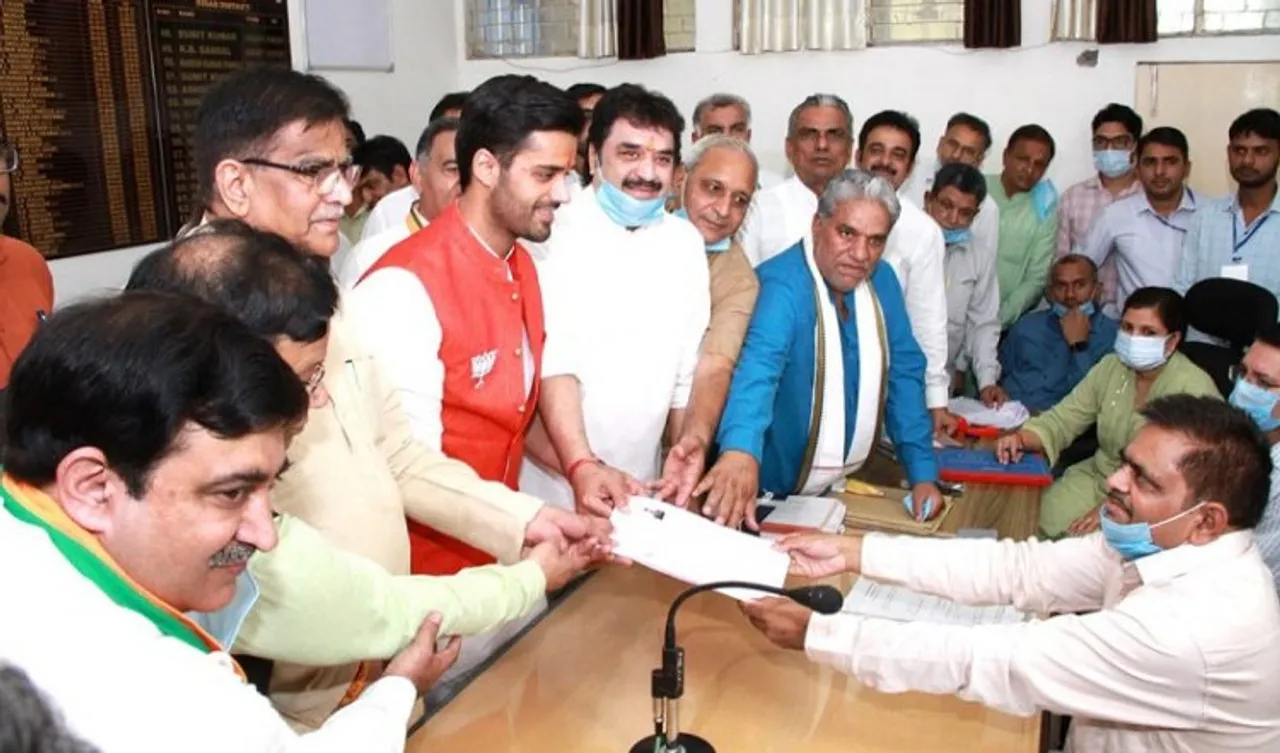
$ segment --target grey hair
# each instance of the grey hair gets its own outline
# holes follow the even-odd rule
[[[699,129],[702,117],[708,111],[732,106],[740,108],[744,114],[747,126],[750,127],[752,115],[749,103],[742,97],[727,93],[715,93],[699,101],[694,110],[692,120],[695,129]]]
[[[846,201],[860,199],[877,201],[885,207],[890,217],[890,227],[895,224],[901,212],[901,206],[896,192],[891,183],[884,178],[865,171],[854,169],[846,169],[830,180],[819,199],[818,214],[825,219],[832,217],[838,205]]]
[[[816,107],[833,107],[841,111],[845,119],[846,130],[851,138],[853,137],[853,117],[847,102],[837,95],[825,93],[811,94],[792,110],[788,120],[787,138],[791,139],[795,137],[799,122],[800,115],[804,110]]]
[[[738,138],[723,134],[713,134],[702,138],[695,142],[685,155],[684,166],[687,175],[691,175],[706,155],[716,148],[726,148],[735,150],[747,156],[758,178],[759,170],[758,160],[749,145],[744,141]]]

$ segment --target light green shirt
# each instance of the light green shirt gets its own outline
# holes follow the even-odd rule
[[[1034,306],[1044,293],[1049,269],[1053,256],[1058,222],[1056,205],[1043,220],[1039,217],[1029,192],[1022,192],[1010,197],[1006,194],[998,174],[986,176],[989,194],[999,208],[999,229],[997,249],[997,278],[1000,291],[1000,317],[1003,330],[1007,329],[1020,317]]]
[[[472,635],[488,631],[530,613],[547,588],[544,573],[534,561],[524,561],[512,566],[497,565],[471,568],[452,576],[394,576],[373,562],[329,545],[318,532],[299,519],[284,515],[279,525],[279,543],[274,550],[253,556],[249,568],[260,588],[260,598],[247,617],[235,643],[234,652],[303,665],[332,666],[375,658],[389,658],[409,643],[430,611],[442,615],[441,635]]]
[[[1136,373],[1112,354],[1102,359],[1058,405],[1027,422],[1024,428],[1039,437],[1050,463],[1055,463],[1061,452],[1096,422],[1099,448],[1091,461],[1093,474],[1102,482],[1119,468],[1121,452],[1141,427],[1143,420],[1135,409]],[[1147,393],[1147,403],[1166,395],[1185,394],[1221,397],[1213,379],[1180,352],[1175,352]]]

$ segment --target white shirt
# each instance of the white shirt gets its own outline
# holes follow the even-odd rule
[[[360,333],[360,340],[382,365],[398,394],[415,439],[436,450],[441,450],[443,429],[441,411],[444,394],[445,366],[438,356],[444,334],[427,289],[415,274],[403,268],[383,268],[370,275],[345,296],[344,309],[348,319]],[[521,349],[526,395],[531,391],[535,369],[527,332],[525,327],[522,332],[523,344]],[[477,237],[477,241],[490,252],[494,253]]]
[[[758,171],[757,180],[758,190],[767,190],[779,185],[785,181],[785,177],[780,173],[761,167]]]
[[[1090,258],[1100,266],[1114,254],[1116,258],[1118,285],[1116,305],[1108,304],[1103,313],[1118,319],[1123,304],[1132,292],[1142,287],[1152,286],[1173,288],[1181,263],[1184,242],[1197,208],[1196,197],[1190,188],[1183,191],[1181,203],[1171,216],[1166,218],[1155,212],[1143,191],[1108,205],[1096,217],[1083,246],[1075,251]]]
[[[891,230],[883,259],[893,267],[904,293],[913,333],[926,358],[926,404],[930,409],[946,407],[949,395],[947,325],[947,304],[944,285],[944,246],[941,231],[931,218],[910,202],[900,201],[901,209],[899,218]],[[790,248],[808,233],[818,206],[818,197],[794,176],[773,189],[758,193],[744,223],[740,240],[748,257],[757,265]]]
[[[403,217],[400,222],[373,236],[360,241],[351,251],[351,259],[348,271],[349,279],[345,281],[344,290],[351,290],[360,279],[387,251],[410,236],[411,232],[407,222]]]
[[[402,223],[413,205],[419,199],[419,194],[411,184],[387,193],[373,208],[364,226],[360,240],[369,239],[398,223]]]
[[[932,540],[868,535],[863,543],[863,575],[971,604],[1010,604],[1029,612],[1061,616],[1010,625],[951,627],[841,615],[812,617],[806,638],[806,652],[812,659],[835,667],[882,691],[954,694],[1006,713],[1029,716],[1043,710],[1074,716],[1067,750],[1080,753],[1280,751],[1280,607],[1272,580],[1249,531],[1228,534],[1205,546],[1186,545],[1124,564],[1099,534],[1056,542]]]
[[[1268,504],[1254,532],[1256,542],[1264,560],[1272,570],[1278,592],[1280,592],[1280,444],[1271,445],[1270,452],[1273,464],[1273,469],[1270,479],[1270,492]]]
[[[349,288],[359,279],[355,272],[356,267],[352,244],[340,233],[338,249],[330,261],[330,270],[340,290]]]
[[[215,753],[230,751],[282,753],[288,751],[403,751],[405,729],[417,694],[409,680],[387,676],[370,685],[357,700],[332,716],[318,731],[299,737],[262,696],[235,674],[227,653],[206,654],[164,634],[140,614],[120,607],[64,559],[44,531],[0,512],[0,571],[9,574],[0,580],[0,599],[5,611],[0,623],[0,663],[10,663],[26,673],[64,720],[71,732],[104,753],[168,753],[175,750]]]
[[[632,232],[613,223],[599,207],[595,190],[588,188],[559,210],[549,241],[534,253],[543,295],[547,336],[542,371],[544,378],[573,374],[580,380],[587,437],[593,452],[605,462],[643,480],[657,479],[660,445],[670,412],[687,406],[701,342],[710,317],[709,278],[704,241],[690,222],[668,213],[656,224]],[[572,508],[573,493],[563,478],[528,461],[521,467],[520,490],[556,505]]]
[[[979,209],[970,228],[972,236],[971,247],[978,250],[982,256],[996,259],[999,230],[999,207],[988,193],[979,205]],[[931,190],[938,167],[935,160],[925,165],[918,161],[908,180],[898,192],[900,199],[905,199],[923,210],[925,193]]]
[[[1001,374],[998,352],[1001,324],[999,316],[999,293],[994,254],[985,258],[970,243],[946,246],[944,271],[948,313],[948,374],[960,368],[957,363],[964,362],[973,373],[980,389],[996,384]]]

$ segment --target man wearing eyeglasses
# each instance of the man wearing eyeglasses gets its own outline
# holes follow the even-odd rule
[[[32,336],[41,320],[52,311],[54,297],[52,277],[49,268],[42,255],[33,247],[18,239],[0,235],[0,420],[4,415],[6,403],[4,394],[13,364]],[[19,160],[17,150],[0,139],[0,227],[5,223],[12,202],[10,186],[11,176],[18,168]]]
[[[1108,205],[1141,192],[1142,187],[1135,169],[1134,150],[1142,134],[1143,120],[1137,113],[1127,106],[1111,103],[1097,113],[1092,122],[1093,166],[1098,174],[1068,188],[1063,194],[1058,209],[1059,219],[1056,240],[1056,257],[1081,252],[1095,219]],[[1099,268],[1099,279],[1102,290],[1102,303],[1105,309],[1114,311],[1124,300],[1117,300],[1118,283],[1115,258],[1108,258]]]
[[[1235,371],[1236,384],[1229,398],[1230,404],[1248,414],[1264,434],[1268,442],[1273,463],[1269,501],[1254,532],[1254,538],[1257,546],[1274,577],[1278,591],[1280,591],[1280,325],[1273,325],[1258,336]]]

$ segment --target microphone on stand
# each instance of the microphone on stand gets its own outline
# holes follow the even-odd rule
[[[830,615],[839,612],[843,603],[843,596],[839,590],[831,586],[823,585],[787,589],[741,581],[718,581],[695,586],[684,591],[675,598],[669,610],[666,623],[661,667],[652,671],[651,683],[655,732],[639,741],[630,749],[630,753],[715,753],[714,747],[704,739],[692,734],[682,734],[679,729],[679,699],[683,696],[684,682],[684,651],[676,643],[675,617],[680,606],[691,596],[707,591],[728,588],[746,589],[772,594],[790,599],[821,614]]]

